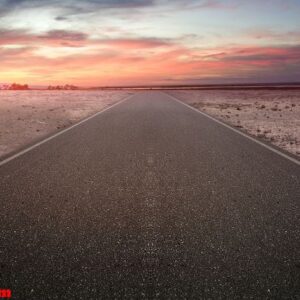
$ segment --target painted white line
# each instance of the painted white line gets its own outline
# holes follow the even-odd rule
[[[214,121],[219,124],[223,125],[225,127],[254,142],[281,156],[296,164],[300,166],[300,161],[276,149],[254,138],[247,134],[242,132],[223,122],[199,110],[181,101],[173,96],[166,93],[163,94],[165,94],[175,101],[189,108]]]
[[[137,94],[133,94],[126,98],[96,113],[90,116],[71,126],[65,129],[60,131],[49,137],[25,149],[7,158],[0,162],[0,167],[17,158],[47,142],[67,132],[84,123],[107,111],[120,104],[128,100]]]

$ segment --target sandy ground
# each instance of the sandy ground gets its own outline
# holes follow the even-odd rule
[[[170,94],[185,102],[190,105],[253,135],[266,140],[300,157],[300,91],[291,91],[287,90],[273,91],[264,90],[258,91],[251,90],[229,91],[223,91],[209,90],[207,91],[169,91]]]
[[[92,114],[102,110],[107,107],[131,95],[134,92],[120,91],[0,91],[0,157],[5,155],[21,147],[45,136],[67,127]]]

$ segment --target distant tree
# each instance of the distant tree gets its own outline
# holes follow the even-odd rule
[[[21,84],[14,83],[10,85],[8,89],[11,90],[28,90],[29,88],[27,84],[21,85],[23,84]]]

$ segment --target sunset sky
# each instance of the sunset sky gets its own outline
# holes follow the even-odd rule
[[[37,85],[62,84],[68,83],[83,86],[154,84],[185,84],[279,82],[300,81],[300,0],[161,0],[89,0],[85,1],[67,0],[62,1],[56,0],[45,1],[35,0],[0,0],[0,83],[16,82]]]

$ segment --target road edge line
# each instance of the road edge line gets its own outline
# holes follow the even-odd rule
[[[196,112],[201,114],[206,117],[227,128],[241,135],[241,136],[245,137],[254,142],[279,155],[292,162],[293,162],[299,166],[300,166],[300,161],[270,146],[243,132],[229,125],[224,122],[217,119],[208,114],[201,111],[183,102],[175,97],[164,92],[163,93],[175,101],[187,107]]]
[[[107,107],[100,111],[92,115],[87,117],[71,126],[64,129],[34,144],[7,158],[1,161],[0,162],[0,167],[1,167],[11,161],[25,154],[47,142],[67,132],[84,123],[107,111],[120,104],[130,99],[135,96],[137,94],[133,94],[117,102],[112,105]]]

